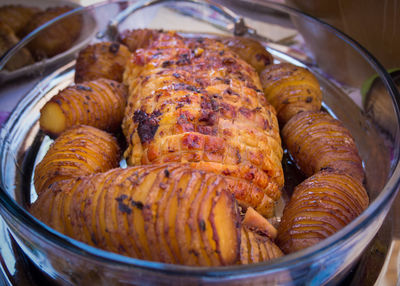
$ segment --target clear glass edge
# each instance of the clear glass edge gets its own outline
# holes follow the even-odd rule
[[[160,271],[164,274],[183,274],[188,275],[215,278],[226,276],[237,278],[241,276],[258,275],[292,269],[302,264],[312,263],[313,259],[323,257],[331,247],[339,247],[348,241],[352,234],[362,230],[379,213],[384,211],[388,212],[393,201],[398,192],[400,184],[399,147],[399,133],[398,131],[394,144],[393,172],[382,191],[362,214],[340,231],[315,246],[287,255],[269,262],[256,264],[218,267],[194,267],[147,261],[124,256],[95,248],[66,236],[50,228],[32,216],[15,202],[4,190],[0,189],[0,206],[9,214],[31,230],[36,232],[45,239],[78,255],[86,254],[101,262],[118,264],[122,266],[139,268],[156,271]],[[378,74],[387,90],[392,98],[398,122],[400,122],[399,110],[400,96],[394,83],[387,72],[377,60],[364,48],[352,39],[331,26],[315,18],[297,10],[278,3],[264,0],[263,5],[285,13],[306,18],[310,21],[323,26],[334,33],[359,53],[374,69]],[[71,15],[81,13],[100,6],[115,3],[132,1],[124,1],[112,0],[85,7],[79,7],[57,18],[32,32],[21,42],[0,59],[0,67],[5,65],[8,53],[12,55],[28,42],[40,31],[53,23]],[[8,119],[4,124],[1,131],[1,147],[0,158],[4,158],[7,143],[3,133],[14,125],[13,114],[34,98],[27,97],[20,101]],[[382,205],[389,209],[381,209]]]

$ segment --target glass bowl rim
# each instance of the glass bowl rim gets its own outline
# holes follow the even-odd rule
[[[241,276],[256,275],[294,268],[298,265],[312,262],[316,257],[320,258],[328,254],[330,249],[339,248],[355,233],[362,230],[380,212],[382,206],[389,207],[398,191],[400,184],[399,148],[399,131],[394,142],[396,151],[393,160],[393,171],[381,192],[370,204],[364,212],[349,224],[339,231],[316,245],[273,260],[261,263],[216,267],[206,267],[188,266],[149,261],[129,257],[96,248],[66,236],[54,230],[30,215],[28,211],[17,204],[4,190],[0,188],[0,207],[15,219],[27,227],[37,235],[53,244],[77,255],[85,255],[87,259],[94,259],[98,262],[109,263],[123,267],[144,269],[168,275],[177,275],[181,274],[201,277],[216,278],[222,277],[232,279],[237,279]],[[400,122],[399,108],[400,102],[400,95],[390,76],[380,63],[363,47],[351,38],[328,24],[307,14],[282,4],[264,0],[262,5],[275,10],[304,19],[327,29],[349,45],[369,63],[377,73],[391,97],[397,121]],[[0,58],[0,66],[6,63],[7,58],[14,54],[39,32],[56,22],[69,16],[86,12],[99,7],[122,2],[137,2],[126,0],[111,0],[84,7],[78,7],[58,17],[30,33],[22,41]],[[11,113],[9,118],[4,124],[1,131],[8,130],[13,127],[12,116],[27,103],[22,99]],[[1,137],[1,155],[8,144]]]

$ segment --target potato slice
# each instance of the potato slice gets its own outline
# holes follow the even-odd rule
[[[250,256],[250,250],[251,246],[250,245],[248,236],[247,232],[248,232],[246,227],[242,227],[241,230],[241,234],[240,253],[240,263],[243,264],[247,264],[251,263]]]
[[[260,254],[259,244],[256,236],[254,232],[252,231],[248,231],[247,235],[248,235],[249,242],[250,248],[249,247],[250,253],[250,259],[251,263],[257,263],[262,261],[261,252]]]
[[[144,199],[144,206],[142,210],[143,218],[144,218],[145,230],[148,243],[151,247],[152,260],[158,261],[162,261],[160,253],[161,251],[160,247],[156,233],[155,227],[156,223],[156,216],[162,194],[167,186],[165,182],[166,182],[163,172],[157,171],[157,175],[154,180],[150,188],[151,190],[148,194]]]
[[[132,200],[137,204],[142,206],[140,209],[133,208],[133,230],[136,234],[138,241],[139,247],[141,248],[144,255],[144,259],[148,260],[152,260],[153,256],[153,250],[151,246],[150,248],[145,222],[143,213],[143,209],[151,206],[149,206],[144,204],[146,198],[153,189],[151,189],[153,183],[157,176],[157,172],[151,172],[153,173],[146,174],[141,183],[138,187],[139,188],[132,193]]]
[[[242,222],[243,225],[248,227],[252,229],[256,229],[257,231],[262,233],[269,237],[273,240],[275,239],[277,235],[277,231],[275,227],[265,218],[251,207],[248,207],[246,211],[245,216]]]
[[[172,193],[166,206],[166,211],[164,219],[165,220],[164,227],[165,238],[168,244],[172,251],[173,255],[178,264],[183,264],[184,262],[180,247],[176,234],[176,225],[175,223],[179,207],[178,205],[179,197],[184,187],[186,187],[187,183],[189,179],[189,176],[182,176],[176,183],[177,185]]]
[[[283,252],[279,248],[270,238],[264,235],[261,235],[247,226],[243,225],[241,230],[240,259],[241,264],[257,263],[267,261],[283,256]]]
[[[197,221],[193,222],[192,216],[196,216],[191,209],[192,202],[195,200],[196,196],[206,188],[207,180],[203,175],[199,173],[185,172],[185,176],[190,176],[186,188],[182,189],[182,191],[178,199],[178,211],[175,222],[176,226],[176,235],[181,251],[182,255],[182,259],[189,265],[198,265],[199,249],[193,246],[193,240],[198,240],[192,238],[193,233],[192,229],[194,228]]]
[[[222,265],[229,265],[238,259],[240,247],[240,243],[237,238],[240,234],[240,227],[238,214],[233,195],[223,190],[221,191],[217,191],[217,197],[214,198],[212,208],[210,214],[209,219],[213,228],[214,235],[213,236],[216,243],[218,253]]]
[[[170,261],[176,264],[179,259],[175,256],[173,252],[167,236],[169,228],[165,223],[168,218],[168,211],[167,206],[175,192],[177,182],[181,176],[181,172],[175,168],[171,167],[166,167],[163,171],[164,178],[163,183],[165,188],[159,200],[159,204],[156,215],[155,226],[155,234],[158,239],[158,243],[160,247],[160,261]]]
[[[199,216],[199,210],[204,201],[204,198],[210,186],[211,180],[207,179],[203,176],[199,186],[199,190],[196,195],[190,206],[189,213],[188,224],[191,230],[191,244],[193,249],[198,249],[200,253],[197,254],[196,257],[199,261],[199,265],[212,265],[219,262],[213,262],[210,257],[213,255],[207,252],[202,238],[202,232],[206,231],[204,222],[198,218]]]

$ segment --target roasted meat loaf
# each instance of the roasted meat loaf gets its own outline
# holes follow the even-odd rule
[[[195,168],[244,179],[253,183],[264,191],[265,196],[275,201],[279,198],[284,179],[281,164],[282,150],[278,124],[274,108],[266,100],[262,92],[258,76],[254,69],[219,41],[208,39],[185,39],[172,32],[158,34],[149,45],[147,49],[140,49],[135,52],[126,67],[123,81],[128,87],[128,101],[122,127],[128,144],[125,156],[129,165],[156,164],[172,162],[189,162]],[[260,203],[266,197],[260,197]]]

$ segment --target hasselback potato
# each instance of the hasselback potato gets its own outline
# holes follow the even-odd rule
[[[313,245],[333,234],[345,226],[358,216],[363,210],[367,208],[369,201],[366,191],[360,181],[348,174],[328,170],[321,171],[307,179],[296,187],[289,203],[285,206],[281,222],[278,229],[277,243],[285,253],[290,253]]]
[[[246,264],[257,263],[270,260],[276,258],[283,256],[283,253],[279,247],[268,237],[250,229],[244,225],[241,229],[240,259],[240,264]]]
[[[67,50],[73,45],[80,35],[82,27],[82,15],[74,15],[59,21],[44,30],[28,44],[28,48],[37,60],[42,60],[40,59],[51,57]],[[73,9],[66,6],[64,7],[52,7],[48,8],[44,11],[39,12],[33,15],[30,20],[26,25],[22,32],[24,36],[49,21]]]
[[[133,52],[140,48],[143,49],[148,48],[152,42],[153,42],[157,39],[156,38],[163,32],[152,29],[137,29],[133,30],[125,30],[120,33],[118,37],[119,42],[120,42],[126,46],[127,46],[130,52]]]
[[[63,131],[69,127],[81,124],[93,126],[103,130],[111,131],[115,131],[120,128],[126,103],[127,91],[125,86],[115,81],[106,79],[100,79],[70,86],[61,91],[47,102],[41,110],[40,123],[40,128],[48,134],[52,136],[57,136]]]
[[[15,33],[9,25],[4,22],[0,20],[0,58],[10,49],[21,40],[15,35]],[[5,66],[5,69],[10,70],[15,70],[24,66],[34,63],[34,59],[28,49],[22,47],[7,63]],[[0,17],[1,19],[1,14]]]
[[[258,74],[263,70],[264,70],[266,66],[273,64],[273,58],[272,56],[261,43],[256,40],[250,38],[240,37],[228,37],[221,39],[222,43],[238,55],[255,69]]]
[[[218,41],[209,39],[184,39],[174,33],[161,33],[148,49],[140,49],[135,52],[127,65],[124,75],[124,82],[129,88],[128,103],[122,127],[128,144],[125,156],[129,165],[156,164],[171,162],[191,162],[192,167],[251,181],[258,187],[265,191],[265,197],[274,201],[278,199],[283,182],[283,173],[281,165],[282,151],[278,125],[273,107],[267,103],[262,92],[258,76],[252,67]],[[252,205],[249,197],[248,205]]]
[[[322,95],[318,81],[312,73],[306,69],[289,63],[279,63],[281,64],[268,65],[260,74],[260,79],[264,93],[269,103],[273,105],[277,112],[279,122],[283,125],[292,117],[298,113],[304,111],[319,111],[321,107]]]
[[[226,191],[225,177],[194,170],[183,164],[130,167],[126,169],[114,169],[107,172],[55,183],[43,192],[32,206],[31,211],[33,215],[51,227],[69,236],[94,246],[128,256],[149,260],[189,265],[212,266],[236,264],[239,260],[240,240],[240,218],[237,205],[232,195]]]
[[[76,62],[75,83],[81,83],[87,81],[95,80],[100,78],[104,78],[114,80],[120,82],[122,81],[122,75],[125,69],[125,65],[131,54],[126,46],[116,42],[103,42],[90,45],[80,51]]]
[[[33,15],[41,11],[39,8],[20,5],[5,5],[0,7],[0,21],[6,24],[14,31],[15,35],[19,37],[23,36],[22,31],[29,22]]]
[[[38,194],[42,193],[47,187],[56,182],[76,177],[88,175],[94,173],[104,172],[110,169],[118,166],[120,155],[119,147],[115,138],[107,133],[93,127],[81,125],[73,127],[65,131],[55,140],[42,160],[35,168],[34,181],[35,189]]]
[[[328,169],[339,170],[349,174],[362,182],[364,178],[364,173],[361,160],[354,140],[350,133],[339,120],[337,120],[325,112],[303,112],[295,116],[286,124],[282,130],[282,138],[292,156],[302,171],[306,176],[310,176],[322,169]]]

